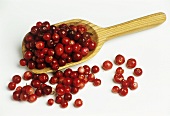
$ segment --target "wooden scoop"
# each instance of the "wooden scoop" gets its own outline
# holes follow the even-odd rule
[[[94,56],[98,53],[102,46],[107,40],[112,39],[116,37],[134,32],[135,32],[151,28],[152,27],[156,26],[162,23],[166,20],[166,16],[164,13],[160,12],[158,13],[157,13],[146,16],[139,18],[126,22],[109,27],[103,28],[92,23],[88,21],[80,19],[76,19],[70,20],[55,24],[53,25],[57,26],[64,23],[66,24],[73,25],[77,25],[81,24],[86,26],[88,31],[89,32],[93,34],[92,38],[97,44],[97,46],[95,50],[90,52],[87,56],[83,57],[83,58],[81,61],[68,63],[64,66],[59,67],[59,70],[73,66],[84,62],[91,59]],[[38,70],[40,69],[36,69],[30,70],[33,72],[38,74],[42,73],[53,72],[55,71],[50,68],[45,68],[45,69]],[[22,46],[22,50],[23,54],[24,54],[26,50],[24,41],[23,40]]]

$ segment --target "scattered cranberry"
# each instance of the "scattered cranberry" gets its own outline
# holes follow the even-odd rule
[[[120,54],[116,56],[115,59],[115,64],[120,65],[124,63],[125,61],[125,59],[123,55]]]
[[[121,88],[119,91],[119,95],[122,96],[126,96],[128,93],[128,88]]]
[[[93,85],[96,86],[102,85],[101,84],[101,80],[96,78],[95,80],[94,78]]]
[[[118,86],[113,86],[112,91],[114,93],[118,93],[120,89]]]
[[[57,96],[56,97],[55,101],[57,104],[61,104],[61,103],[63,100],[63,98],[59,95]]]
[[[129,76],[127,79],[128,83],[130,84],[134,82],[135,78],[133,76]]]
[[[92,72],[94,73],[98,73],[100,69],[99,68],[98,66],[94,65],[92,68]]]
[[[110,70],[113,66],[112,62],[108,60],[107,60],[103,62],[102,68],[105,70]]]
[[[23,79],[25,80],[29,80],[33,78],[33,73],[29,71],[26,71],[23,75]]]
[[[19,75],[15,75],[12,77],[12,81],[17,84],[21,82],[21,77]]]
[[[63,101],[62,101],[60,105],[62,109],[63,108],[66,108],[68,106],[68,102],[65,100]]]
[[[26,66],[27,64],[27,60],[25,59],[21,59],[20,62],[21,67],[22,66]]]
[[[65,93],[64,96],[64,100],[69,101],[72,99],[72,95],[69,93]]]
[[[124,79],[123,75],[121,74],[115,74],[113,80],[114,82],[118,83],[122,83],[122,82]]]
[[[80,99],[76,99],[74,103],[74,106],[77,107],[81,107],[83,105],[83,101]]]
[[[119,74],[123,74],[124,73],[124,69],[122,67],[118,67],[116,70],[116,73]]]
[[[29,94],[28,101],[29,102],[31,103],[36,101],[37,99],[37,95],[35,94],[31,94],[30,96]]]
[[[143,71],[142,70],[141,68],[135,68],[134,71],[134,75],[137,76],[141,76]]]
[[[19,101],[20,99],[20,91],[14,91],[13,94],[13,96],[12,96],[14,100]]]
[[[136,60],[132,58],[131,58],[129,59],[128,59],[126,64],[127,68],[131,69],[135,67],[136,65]]]
[[[131,90],[134,90],[138,88],[138,83],[136,82],[134,82],[130,84],[129,87]]]
[[[54,100],[52,99],[48,99],[47,103],[50,107],[51,106],[54,104]]]
[[[16,83],[14,82],[10,82],[8,85],[8,89],[10,90],[14,90],[16,86]]]

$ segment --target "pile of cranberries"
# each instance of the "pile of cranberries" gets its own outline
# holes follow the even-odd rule
[[[54,102],[58,104],[63,108],[65,108],[68,106],[68,102],[72,100],[72,95],[77,94],[79,91],[80,90],[84,88],[87,82],[92,82],[94,86],[98,86],[101,85],[101,81],[100,79],[95,77],[95,73],[98,73],[100,69],[99,68],[97,65],[95,65],[91,68],[87,65],[83,65],[85,66],[81,66],[75,71],[74,71],[70,68],[65,69],[67,70],[61,71],[59,70],[55,72],[51,78],[45,73],[39,74],[35,74],[29,71],[26,71],[23,75],[22,77],[18,75],[14,75],[12,78],[12,81],[8,84],[8,88],[11,90],[14,90],[12,98],[17,101],[23,101],[34,102],[39,98],[42,96],[53,95],[55,95],[55,99],[49,99],[46,103],[50,106],[54,104]],[[31,81],[29,85],[27,82],[27,85],[23,86],[24,87],[18,86],[17,87],[15,86],[21,82],[21,80],[23,77],[23,80],[27,81],[29,80]],[[78,107],[82,106],[83,102],[81,99],[76,99],[74,103],[75,108],[76,107]],[[55,86],[55,88],[52,88],[52,86]]]
[[[20,60],[20,65],[22,66],[26,66],[30,69],[43,69],[47,67],[49,67],[54,70],[58,70],[59,67],[62,66],[66,65],[66,63],[75,62],[79,61],[91,51],[95,49],[96,47],[96,42],[92,40],[92,33],[89,33],[87,29],[84,25],[72,25],[62,24],[58,26],[52,25],[47,21],[43,22],[37,22],[35,26],[32,27],[30,32],[25,36],[24,41],[26,50],[23,56],[23,59]]]
[[[142,69],[140,68],[135,68],[137,63],[136,64],[136,60],[133,58],[128,59],[126,63],[126,67],[129,69],[133,69],[134,68],[133,74],[135,75],[133,76],[128,76],[126,80],[123,75],[124,71],[125,70],[121,67],[120,66],[121,65],[125,63],[125,57],[123,55],[119,54],[115,57],[114,63],[119,66],[119,67],[115,70],[115,74],[113,78],[113,80],[116,84],[117,83],[121,85],[121,87],[117,86],[113,86],[112,91],[114,93],[119,93],[120,96],[126,96],[128,93],[128,88],[131,88],[129,89],[134,90],[138,88],[138,84],[135,80],[134,76],[141,76],[142,74]],[[103,62],[102,68],[105,70],[108,70],[112,68],[113,64],[111,61],[107,60],[108,61]]]

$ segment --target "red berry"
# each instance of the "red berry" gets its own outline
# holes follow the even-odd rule
[[[24,54],[24,58],[27,60],[29,60],[33,57],[33,53],[32,52],[28,50],[28,52],[27,50]]]
[[[120,65],[124,63],[125,61],[125,59],[123,55],[119,54],[115,57],[115,64]]]
[[[127,68],[131,69],[135,67],[136,65],[136,60],[132,58],[131,58],[129,59],[128,59],[126,64]]]
[[[60,105],[61,108],[66,108],[68,106],[68,102],[65,100],[63,100]]]
[[[98,66],[94,65],[92,68],[92,73],[98,73],[100,69],[99,68]]]
[[[20,96],[20,100],[23,101],[27,101],[28,99],[28,95],[25,93],[21,93]]]
[[[49,78],[47,74],[45,73],[41,73],[39,76],[39,78],[40,82],[45,83],[47,82]]]
[[[64,53],[64,48],[63,44],[59,43],[58,43],[55,48],[55,51],[56,55],[60,56],[61,55]]]
[[[85,71],[84,67],[80,66],[78,69],[78,73],[80,74],[84,74],[85,72]]]
[[[77,107],[81,107],[83,105],[83,101],[80,99],[76,99],[74,103],[74,106]]]
[[[46,33],[43,35],[43,39],[47,41],[51,39],[51,34],[50,33]]]
[[[54,100],[52,99],[48,99],[47,103],[50,107],[51,106],[54,104]]]
[[[34,94],[34,90],[30,85],[26,85],[25,89],[25,93],[28,95],[30,95]]]
[[[96,78],[95,80],[94,78],[93,85],[96,86],[102,85],[101,84],[101,80]]]
[[[41,86],[41,82],[37,79],[35,79],[31,81],[31,85],[35,88],[39,88]]]
[[[8,89],[10,90],[14,90],[16,86],[16,83],[14,82],[10,82],[8,85]]]
[[[55,101],[57,104],[61,104],[61,103],[63,100],[63,98],[59,95],[57,96],[56,97]]]
[[[64,100],[69,101],[71,101],[72,97],[73,96],[69,93],[65,93],[64,96]]]
[[[56,92],[58,96],[59,94],[61,96],[65,94],[65,88],[63,87],[58,87],[60,88],[56,88]]]
[[[113,86],[112,91],[114,93],[118,93],[120,89],[118,86]]]
[[[74,94],[78,93],[79,89],[78,87],[72,87],[71,89],[71,93]]]
[[[121,88],[119,91],[119,95],[122,96],[126,96],[128,93],[128,88]]]
[[[17,75],[15,75],[12,77],[12,81],[16,83],[17,84],[21,82],[21,76]]]
[[[37,95],[35,94],[31,94],[30,96],[29,94],[28,101],[29,102],[31,103],[36,101],[37,99]]]
[[[112,62],[108,60],[107,60],[103,62],[102,68],[105,70],[110,70],[113,66]]]
[[[21,59],[20,62],[21,67],[22,66],[26,66],[27,64],[27,60],[25,59]]]
[[[134,90],[138,88],[138,83],[136,82],[134,82],[130,84],[129,87],[131,90]]]
[[[51,94],[52,90],[52,87],[47,85],[48,86],[43,87],[43,92],[46,96],[47,95]]]
[[[93,82],[95,79],[95,75],[93,74],[88,74],[87,79],[88,77],[89,82]]]
[[[134,71],[134,75],[137,76],[141,76],[143,72],[141,68],[135,68]]]
[[[118,67],[116,70],[116,73],[119,74],[123,74],[124,73],[124,69],[122,67]]]
[[[113,80],[114,82],[118,83],[122,83],[122,82],[124,79],[123,75],[121,74],[115,74]]]
[[[33,78],[33,73],[29,71],[26,71],[23,75],[23,79],[25,80],[29,80]]]
[[[130,84],[134,82],[135,78],[133,76],[129,76],[127,79],[128,83]]]
[[[122,87],[127,88],[129,86],[129,82],[127,80],[123,80],[122,83]]]
[[[14,100],[19,101],[20,99],[20,91],[14,91],[13,94],[13,96],[12,96]]]
[[[36,48],[39,49],[39,50],[44,48],[45,47],[45,43],[43,41],[39,41],[37,42],[36,43]]]

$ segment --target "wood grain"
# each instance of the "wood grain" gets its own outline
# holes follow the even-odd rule
[[[102,46],[107,40],[112,39],[116,37],[140,31],[148,29],[163,23],[166,19],[166,15],[164,13],[160,12],[159,13],[155,13],[150,15],[139,18],[129,21],[116,25],[104,28],[98,26],[88,21],[80,19],[74,19],[70,20],[55,24],[53,25],[57,26],[63,23],[68,24],[78,25],[81,24],[86,26],[89,32],[93,33],[92,39],[97,43],[97,46],[95,50],[90,52],[88,55],[88,56],[83,57],[83,58],[81,61],[77,62],[68,63],[64,66],[60,67],[59,70],[73,66],[84,62],[91,59],[92,57],[96,55],[101,48]],[[42,73],[53,72],[56,70],[52,70],[49,68],[44,68],[46,69],[38,70],[40,69],[36,69],[30,70],[33,72],[38,74]],[[22,49],[23,55],[25,52],[25,44],[23,41],[22,45]]]

